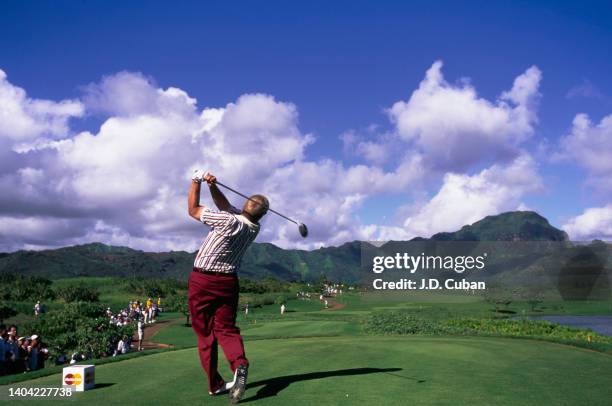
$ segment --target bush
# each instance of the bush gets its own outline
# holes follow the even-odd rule
[[[70,285],[62,287],[56,289],[56,295],[67,303],[80,302],[97,302],[99,299],[99,292],[97,289],[85,286],[79,285]]]
[[[114,324],[110,324],[104,313],[104,308],[100,305],[85,303],[73,303],[66,305],[63,309],[50,311],[21,326],[20,330],[27,334],[37,334],[41,336],[44,343],[48,345],[52,355],[69,354],[73,352],[79,352],[87,354],[91,357],[100,357],[109,355],[123,335],[132,336],[134,329],[132,325],[118,327]]]
[[[135,294],[139,296],[156,297],[165,297],[173,295],[179,290],[186,290],[186,283],[175,279],[149,278],[136,278],[134,279],[126,280],[123,287],[126,292]]]
[[[181,313],[186,316],[186,325],[189,325],[190,321],[190,314],[188,304],[188,299],[186,295],[175,295],[167,298],[164,307],[165,311],[176,312]]]
[[[280,305],[285,304],[286,304],[287,300],[288,299],[284,296],[282,295],[279,296],[278,295],[274,302],[274,304]]]
[[[612,338],[595,333],[589,329],[577,329],[546,321],[522,319],[517,320],[503,319],[456,319],[446,321],[446,323],[454,328],[460,329],[469,334],[477,334],[494,335],[518,337],[549,337],[568,340],[586,341],[590,335],[592,341],[612,344]]]
[[[407,312],[400,312],[394,311],[392,312],[379,312],[371,314],[366,320],[364,327],[365,331],[372,334],[398,334],[402,335],[415,334],[432,334],[436,335],[453,334],[459,334],[464,332],[452,326],[443,324],[439,321],[421,317]]]
[[[38,300],[51,300],[55,298],[54,292],[51,288],[52,281],[44,278],[18,275],[12,274],[0,274],[0,300],[5,301],[30,301],[34,302]]]
[[[588,338],[594,343],[612,344],[612,337],[603,336],[588,330],[576,329],[545,321],[501,319],[485,319],[461,318],[436,320],[429,318],[425,318],[409,312],[393,311],[372,313],[366,320],[364,324],[364,331],[373,334],[387,334],[408,335],[413,334],[436,335],[475,335],[517,337],[526,337],[573,341],[578,342],[587,342]]]

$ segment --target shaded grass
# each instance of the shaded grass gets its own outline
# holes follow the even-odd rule
[[[0,377],[0,385],[5,385],[32,380],[51,375],[61,373],[62,369],[69,365],[58,365],[26,373],[11,375]],[[143,351],[139,352],[135,351],[115,357],[108,357],[83,361],[76,364],[91,365],[89,364],[100,365],[119,362],[135,358],[171,351],[182,349],[181,347],[177,346],[173,347]]]

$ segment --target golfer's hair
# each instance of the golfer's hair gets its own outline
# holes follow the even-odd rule
[[[248,213],[256,220],[258,220],[264,216],[267,212],[269,207],[269,201],[265,196],[258,194],[250,196],[251,197],[244,204],[243,210]]]

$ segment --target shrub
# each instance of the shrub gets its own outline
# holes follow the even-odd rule
[[[586,342],[589,337],[595,343],[612,344],[612,338],[600,335],[589,330],[576,329],[545,321],[501,319],[485,319],[461,318],[436,320],[420,316],[409,312],[394,311],[372,313],[364,322],[364,330],[371,334],[389,334],[408,335],[412,334],[439,335],[477,335],[515,337],[527,337]]]
[[[586,341],[590,335],[592,341],[612,344],[612,338],[600,335],[588,329],[577,329],[546,321],[522,319],[517,320],[505,319],[455,319],[446,321],[447,324],[457,329],[461,329],[470,334],[481,334],[520,337],[549,337],[569,340]]]
[[[175,295],[167,298],[164,307],[165,311],[176,312],[181,313],[186,316],[186,325],[190,325],[190,314],[188,304],[188,299],[186,295]]]
[[[67,354],[74,352],[79,352],[87,354],[91,357],[100,357],[108,355],[123,335],[132,336],[134,327],[130,325],[121,327],[109,323],[108,318],[104,316],[104,310],[102,306],[96,304],[82,303],[67,304],[63,309],[50,311],[21,326],[20,330],[27,334],[37,334],[41,336],[44,343],[48,345],[52,355]]]
[[[402,335],[413,334],[457,334],[462,332],[453,327],[440,322],[440,321],[425,318],[406,312],[379,312],[371,314],[366,320],[364,326],[365,331],[372,334],[398,334]]]
[[[285,296],[281,295],[279,297],[278,295],[274,302],[275,304],[279,305],[286,304],[287,300],[287,298]]]
[[[176,294],[177,290],[182,290],[186,289],[186,283],[175,279],[151,278],[136,278],[134,279],[126,280],[123,287],[126,292],[135,294],[139,296],[156,297],[167,297]]]
[[[56,293],[59,298],[63,299],[66,303],[79,302],[97,302],[99,299],[99,292],[97,289],[85,286],[74,284],[76,285],[69,285],[62,287],[56,289]]]
[[[5,301],[30,301],[34,302],[38,300],[50,300],[56,298],[51,286],[52,282],[48,279],[37,277],[8,274],[0,274],[0,300]]]

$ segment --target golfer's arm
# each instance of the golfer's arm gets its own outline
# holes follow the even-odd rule
[[[190,216],[199,221],[203,207],[199,205],[200,199],[200,192],[201,184],[197,182],[192,181],[188,197],[188,212]]]
[[[218,209],[222,211],[230,211],[231,205],[226,197],[221,191],[216,184],[212,184],[209,188],[213,200]]]

